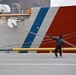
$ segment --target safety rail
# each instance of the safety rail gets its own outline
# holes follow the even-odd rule
[[[0,51],[42,51],[40,50],[45,51],[49,51],[47,50],[52,51],[54,51],[55,48],[13,48],[11,49],[0,49]],[[62,51],[76,51],[76,48],[72,48],[68,47],[70,48],[62,48]]]
[[[39,50],[37,51],[41,50],[45,51],[46,50],[52,51],[56,48],[14,48],[11,50],[16,51],[22,51],[20,50],[24,51],[22,50],[26,51],[24,50],[31,51],[35,51]],[[76,50],[76,48],[62,48],[62,50]]]

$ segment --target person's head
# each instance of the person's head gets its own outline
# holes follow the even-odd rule
[[[62,38],[62,35],[60,33],[59,38]]]

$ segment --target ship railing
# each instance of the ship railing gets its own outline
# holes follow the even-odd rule
[[[0,49],[0,51],[48,51],[52,52],[56,49],[54,48],[13,48],[11,49]],[[68,47],[69,48],[65,47],[67,48],[62,48],[62,51],[76,51],[76,48]]]

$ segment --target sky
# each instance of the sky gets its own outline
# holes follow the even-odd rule
[[[76,0],[51,0],[51,1],[50,5],[53,6],[65,6],[72,5],[76,5]]]

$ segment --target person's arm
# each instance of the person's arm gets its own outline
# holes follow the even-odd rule
[[[53,38],[51,39],[56,40],[58,38],[51,35],[48,36],[44,36],[47,38]]]
[[[56,37],[55,37],[51,35],[48,36],[54,40],[56,40]]]
[[[47,38],[52,38],[52,35],[48,35],[50,36],[44,36]]]

